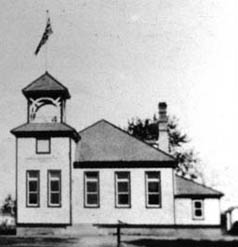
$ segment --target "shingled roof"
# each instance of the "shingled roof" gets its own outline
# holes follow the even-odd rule
[[[175,182],[176,184],[175,189],[176,187],[175,193],[175,197],[183,198],[198,197],[210,197],[210,198],[214,197],[218,197],[218,198],[223,196],[223,193],[220,192],[204,185],[198,183],[182,177],[176,175],[175,178]]]
[[[22,125],[11,130],[11,133],[15,135],[17,137],[38,137],[43,136],[60,137],[64,136],[66,137],[70,137],[77,141],[81,138],[80,137],[76,130],[70,126],[64,123],[26,123]]]
[[[22,90],[23,94],[27,97],[34,96],[34,95],[41,96],[41,95],[46,96],[56,95],[57,96],[61,96],[67,99],[71,97],[70,96],[68,89],[57,80],[51,75],[46,71],[45,74],[42,75],[27,86]]]
[[[166,166],[170,167],[176,165],[174,158],[161,150],[154,148],[147,144],[133,137],[126,132],[114,125],[105,120],[100,120],[91,126],[79,132],[81,139],[76,151],[76,160],[75,165],[81,166],[81,165],[85,164],[89,165],[95,163],[99,168],[107,163],[112,164],[118,163],[120,167],[121,166],[126,164],[126,168],[136,163],[142,166],[151,165],[152,163],[156,166]]]

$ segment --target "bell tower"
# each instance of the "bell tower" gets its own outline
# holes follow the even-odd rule
[[[44,74],[25,87],[22,91],[27,100],[27,122],[12,130],[11,132],[16,138],[16,186],[17,212],[17,222],[18,230],[32,225],[41,227],[50,225],[65,226],[72,224],[71,192],[72,186],[72,181],[71,177],[72,171],[72,146],[79,141],[80,137],[76,130],[66,123],[66,101],[71,98],[68,89],[46,71]]]
[[[34,81],[29,85],[22,90],[23,93],[27,99],[28,105],[28,111],[27,118],[29,123],[61,123],[66,122],[66,111],[65,113],[66,100],[70,98],[69,90],[60,83],[47,72],[44,75]]]

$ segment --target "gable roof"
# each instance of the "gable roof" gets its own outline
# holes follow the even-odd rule
[[[222,197],[223,195],[224,194],[220,192],[204,185],[198,183],[182,177],[181,177],[177,175],[175,177],[175,185],[176,183],[175,190],[175,197],[183,198],[198,197]]]
[[[77,142],[80,138],[80,137],[76,130],[70,126],[64,123],[26,123],[17,127],[10,131],[13,134],[17,137],[36,137],[45,136],[60,137],[64,136],[66,137],[70,137],[76,141]]]
[[[27,86],[22,90],[23,94],[27,97],[37,95],[58,95],[62,96],[67,99],[71,97],[70,96],[68,89],[57,80],[51,75],[46,71],[45,74],[42,75]]]
[[[154,148],[130,135],[125,131],[103,119],[99,121],[85,129],[79,132],[81,140],[78,144],[76,151],[76,164],[81,164],[84,162],[95,162],[96,165],[100,166],[98,162],[129,162],[137,162],[144,163],[153,162],[157,164],[158,167],[160,163],[168,164],[168,167],[176,164],[174,158],[161,150]]]

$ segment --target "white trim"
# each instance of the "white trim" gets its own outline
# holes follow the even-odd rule
[[[84,197],[85,203],[85,207],[99,207],[99,172],[95,171],[95,172],[93,171],[91,172],[85,172],[84,177],[84,184],[85,182],[84,186],[85,190]],[[87,184],[88,182],[95,183],[96,183],[96,191],[94,192],[90,192],[88,191]],[[88,203],[87,196],[88,195],[96,195],[97,197],[97,203],[93,204],[92,203]],[[89,174],[91,173],[95,173],[97,175],[94,177],[88,177],[88,173]]]
[[[116,198],[115,203],[116,201],[116,207],[119,208],[129,208],[131,206],[130,197],[131,197],[130,192],[130,172],[128,171],[124,171],[122,172],[115,172],[115,180]],[[128,185],[128,191],[123,192],[119,192],[118,189],[118,183],[121,183],[119,182],[127,183]],[[128,203],[126,204],[120,204],[118,198],[121,195],[128,195]],[[128,174],[128,177],[122,178],[118,178],[118,174],[119,174],[122,173]]]
[[[149,208],[161,208],[161,187],[160,189],[161,184],[161,180],[160,171],[155,171],[147,172],[146,170],[145,174],[146,182],[145,180],[146,188],[146,207]],[[147,185],[151,182],[155,182],[158,183],[158,192],[149,192],[149,186]],[[159,202],[156,206],[156,204],[149,204],[149,195],[158,195],[159,198]],[[150,178],[147,176],[151,173],[155,173],[159,175],[158,176],[157,178]]]
[[[39,207],[40,203],[39,198],[39,171],[32,170],[28,170],[27,173],[27,179],[26,183],[27,189],[27,207]],[[36,187],[37,185],[36,191],[30,191],[30,182],[32,181],[37,183]],[[30,203],[30,195],[36,195],[37,197],[37,203]],[[36,177],[30,177],[30,173],[32,172],[36,173]]]
[[[48,206],[51,207],[60,207],[61,205],[61,171],[59,170],[49,170],[48,173]],[[58,183],[59,189],[58,191],[52,191],[51,188],[51,181],[57,181],[59,184]],[[59,202],[57,203],[51,203],[51,198],[52,194],[58,194],[59,196]],[[57,176],[52,176],[52,174],[53,173]]]

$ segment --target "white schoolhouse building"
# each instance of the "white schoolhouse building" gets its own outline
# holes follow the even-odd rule
[[[169,153],[169,142],[167,130],[167,124],[166,103],[159,103],[159,132],[158,149],[133,137],[123,130],[106,120],[101,120],[78,132],[66,123],[66,103],[70,96],[68,89],[47,72],[21,90],[27,101],[27,118],[25,123],[10,132],[16,137],[16,174],[17,226],[19,234],[23,234],[32,229],[62,229],[75,231],[79,233],[87,226],[92,226],[92,229],[115,227],[119,222],[123,222],[124,226],[132,228],[147,227],[176,229],[205,228],[220,228],[220,199],[223,194],[213,189],[175,175],[176,161]]]

